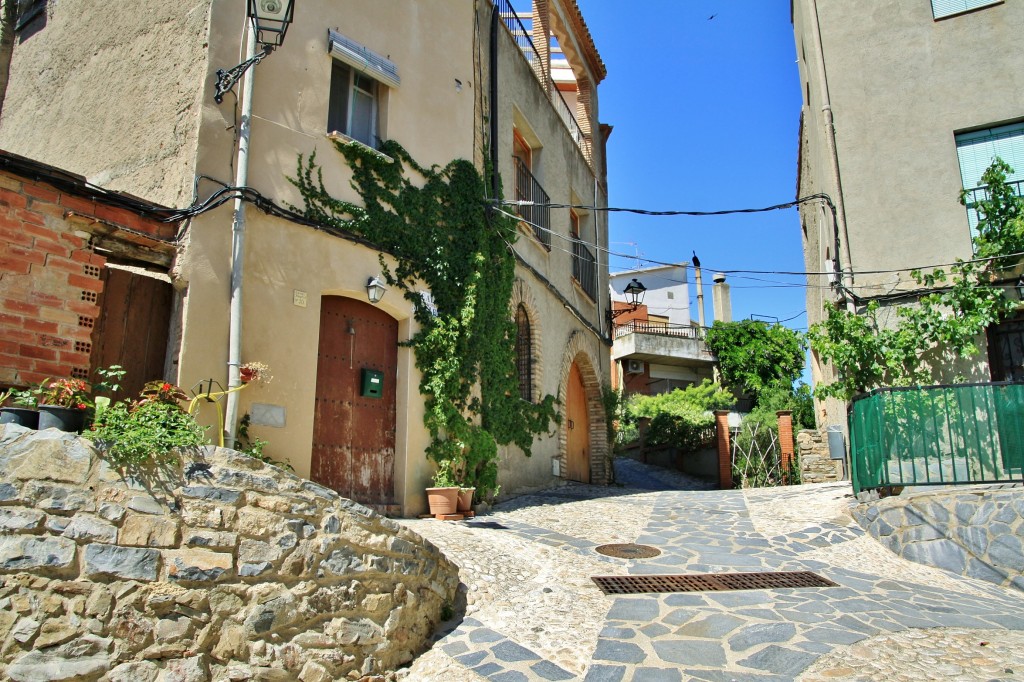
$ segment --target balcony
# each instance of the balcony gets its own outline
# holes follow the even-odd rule
[[[977,226],[979,222],[979,216],[976,208],[979,202],[987,200],[991,198],[988,190],[988,186],[982,186],[969,189],[964,191],[964,200],[967,211],[971,237],[974,238],[977,234]],[[1007,184],[1014,192],[1018,196],[1024,196],[1024,180],[1018,180],[1016,181],[1008,181]]]
[[[593,301],[597,301],[597,263],[594,255],[582,241],[573,241],[573,278],[588,297]]]
[[[705,329],[700,327],[676,325],[639,320],[631,320],[614,326],[612,356],[614,361],[626,358],[637,359],[662,365],[689,366],[711,365],[717,360],[704,343]]]
[[[551,251],[550,210],[547,205],[550,201],[548,195],[534,177],[526,164],[519,158],[515,156],[515,199],[519,201],[532,202],[536,205],[519,205],[517,211],[521,218],[530,225],[537,240],[549,251]]]
[[[550,64],[543,66],[533,41],[531,33],[522,22],[521,16],[529,17],[529,15],[521,15],[513,8],[511,0],[494,0],[504,23],[536,77],[546,87],[544,74],[550,70]],[[589,164],[593,164],[591,141],[584,133],[576,117],[575,113],[555,86],[549,89],[549,97],[552,104],[572,138]],[[562,52],[553,39],[550,49],[553,54]]]

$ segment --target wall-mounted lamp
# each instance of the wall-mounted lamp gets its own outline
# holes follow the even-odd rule
[[[263,47],[262,51],[254,54],[238,65],[228,70],[218,69],[214,100],[219,104],[222,102],[224,94],[231,90],[246,71],[263,60],[277,47],[282,46],[288,27],[293,20],[294,4],[295,0],[247,0],[247,17],[253,24],[252,28],[256,36],[256,42]]]
[[[626,313],[632,312],[638,309],[642,303],[646,288],[638,279],[634,278],[624,288],[623,293],[626,297],[626,301],[629,307],[616,310],[610,308],[607,312],[607,318],[609,323],[619,316]]]
[[[368,299],[372,304],[377,304],[383,297],[386,291],[386,288],[378,276],[374,276],[367,281],[366,288]]]
[[[1024,276],[1021,276],[1015,286],[1016,291],[1018,295],[1019,300],[1024,301]]]

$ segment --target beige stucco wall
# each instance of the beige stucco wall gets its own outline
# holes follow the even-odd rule
[[[327,31],[330,27],[392,59],[400,69],[401,86],[387,90],[381,133],[403,144],[420,164],[443,164],[455,158],[473,158],[472,64],[473,10],[471,2],[351,2],[342,7],[333,2],[306,2],[301,5],[283,46],[256,68],[248,185],[280,205],[302,205],[301,197],[286,177],[294,175],[298,156],[316,152],[327,188],[341,198],[358,199],[350,185],[351,171],[326,135],[332,57],[328,53]],[[365,281],[381,271],[376,250],[267,215],[249,205],[247,213],[242,360],[268,362],[275,378],[270,384],[242,391],[239,414],[248,411],[253,401],[285,408],[286,427],[252,426],[251,433],[269,442],[267,453],[292,464],[299,475],[309,476],[312,438],[321,296],[340,295],[366,301]],[[189,289],[184,312],[179,383],[187,385],[212,376],[226,383],[232,210],[225,207],[194,220],[178,273]],[[430,439],[423,426],[423,405],[411,348],[400,348],[397,387],[397,422],[395,471],[396,499],[407,516],[425,511],[424,487],[433,471],[422,455]],[[210,78],[204,105],[198,172],[230,183],[233,163],[233,97],[229,94],[220,108],[213,102]],[[213,13],[213,32],[220,37],[211,62],[237,60],[243,2],[218,2]],[[390,291],[378,306],[399,321],[399,341],[409,340],[415,332],[412,307],[397,291]],[[294,305],[294,291],[306,292],[307,307]],[[454,87],[456,77],[464,83],[461,93]]]
[[[195,0],[184,9],[142,1],[129,13],[122,7],[63,0],[52,4],[45,29],[14,49],[11,84],[0,122],[0,146],[86,175],[99,184],[173,206],[189,204],[196,176],[200,198],[234,182],[239,111],[232,93],[218,106],[212,98],[216,71],[239,63],[243,57],[244,0]],[[442,164],[459,157],[481,162],[488,149],[487,38],[492,4],[487,0],[301,0],[283,46],[255,67],[248,186],[281,206],[301,205],[301,197],[286,177],[294,173],[298,157],[316,152],[326,185],[337,197],[356,200],[349,169],[326,135],[332,59],[328,52],[328,29],[335,29],[395,62],[403,82],[383,96],[380,136],[397,140],[423,165]],[[321,296],[342,295],[365,300],[365,280],[380,271],[377,253],[370,248],[262,213],[247,205],[242,360],[269,363],[274,382],[241,391],[240,414],[257,402],[285,408],[285,427],[252,426],[252,435],[268,441],[267,454],[290,463],[301,476],[309,473]],[[171,378],[186,388],[210,377],[226,386],[232,205],[227,204],[190,220],[173,274],[180,298]],[[590,301],[571,281],[570,243],[556,238],[550,255],[537,248],[525,233],[517,248],[541,275],[520,268],[519,275],[531,292],[539,350],[539,393],[562,395],[567,348],[592,360],[591,389],[596,392],[608,369],[608,353],[600,339],[565,308],[566,300],[586,322],[602,330],[607,267],[603,255],[599,267],[599,302]],[[605,204],[604,177],[596,179],[509,37],[502,33],[499,73],[500,172],[511,180],[512,118],[528,120],[544,148],[544,181],[553,201]],[[433,471],[422,455],[427,442],[412,350],[399,349],[396,496],[405,514],[417,514],[425,508],[423,489]],[[531,460],[511,448],[504,450],[500,481],[506,493],[553,483],[552,462],[564,450],[559,433],[539,439]],[[379,305],[398,321],[400,340],[415,333],[411,306],[394,290]],[[584,219],[584,237],[607,247],[607,221],[596,212]],[[568,211],[553,211],[556,229],[568,236]],[[306,292],[307,306],[294,305],[294,291]],[[595,143],[595,168],[603,167],[601,144]],[[217,424],[209,405],[201,415],[209,425]],[[559,289],[564,301],[547,290],[544,278]],[[593,128],[597,127],[596,92],[593,96]]]
[[[208,68],[206,46],[211,0],[187,0],[183,3],[136,0],[129,9],[124,3],[63,0],[48,3],[46,25],[39,31],[15,42],[8,87],[0,120],[0,148],[86,176],[90,181],[111,189],[125,191],[168,206],[185,206],[191,201],[199,120],[200,85]]]
[[[929,2],[860,4],[833,0],[817,1],[828,88],[837,131],[836,139],[854,270],[877,270],[940,263],[972,254],[966,212],[958,201],[961,182],[953,133],[997,125],[1024,117],[1024,106],[1017,95],[1024,87],[1024,75],[1018,55],[1020,27],[1024,24],[1024,5],[1010,1],[957,16],[934,20]],[[805,124],[820,129],[823,85],[818,79],[810,27],[810,0],[797,0],[794,19],[798,54],[805,52],[809,61],[800,61],[803,81],[810,80],[811,106],[805,109]],[[819,176],[825,171],[821,129],[808,140],[815,148],[805,150],[803,172]],[[877,294],[908,282],[908,273],[857,275],[857,285],[878,285]]]
[[[1024,88],[1024,71],[1019,67],[1019,27],[1024,25],[1024,6],[1010,1],[936,21],[929,2],[855,4],[841,0],[793,0],[793,18],[799,67],[804,97],[799,196],[823,192],[837,199],[839,192],[827,143],[824,107],[830,104],[834,118],[836,146],[849,240],[849,256],[853,271],[888,270],[946,263],[972,255],[966,211],[957,200],[962,187],[954,133],[1021,120],[1024,110],[1018,95]],[[825,258],[836,258],[835,229],[830,216],[815,204],[801,208],[806,268],[810,272],[825,271]],[[852,282],[858,295],[869,296],[918,287],[907,270],[896,273],[856,274]],[[810,324],[822,319],[822,303],[835,299],[825,276],[808,276],[807,304]],[[976,359],[950,370],[978,380],[987,378],[987,367]],[[843,404],[829,400],[825,424],[846,422]],[[831,379],[831,370],[811,360],[815,383]],[[814,25],[820,26],[825,78],[821,74],[822,60],[815,47]]]

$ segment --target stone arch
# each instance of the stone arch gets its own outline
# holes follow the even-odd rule
[[[517,278],[513,285],[510,303],[510,314],[513,320],[520,305],[526,312],[530,327],[531,337],[532,385],[532,394],[535,399],[545,395],[543,387],[542,329],[541,319],[533,293],[526,283],[521,279]]]
[[[557,457],[560,474],[564,479],[567,465],[567,433],[564,425],[566,418],[566,392],[569,375],[573,362],[577,364],[583,379],[590,426],[590,472],[591,482],[597,484],[607,484],[610,480],[610,467],[609,448],[606,426],[606,416],[603,403],[600,376],[600,364],[593,351],[593,344],[587,343],[587,335],[577,329],[570,334],[562,360],[559,376],[558,393],[560,404],[559,408],[563,423],[559,430],[559,448]]]

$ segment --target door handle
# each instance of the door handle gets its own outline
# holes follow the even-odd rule
[[[574,430],[574,421],[570,419],[569,421],[568,419],[568,427],[570,430]]]

